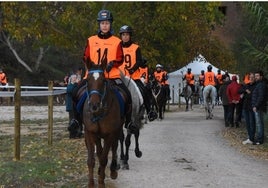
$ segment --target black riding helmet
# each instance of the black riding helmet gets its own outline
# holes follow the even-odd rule
[[[209,72],[210,71],[212,70],[212,66],[210,65],[209,64],[207,68]]]
[[[122,33],[129,33],[131,36],[133,31],[132,28],[129,26],[125,25],[121,27],[119,31],[120,36]]]
[[[111,24],[113,21],[113,17],[111,12],[107,10],[102,10],[100,11],[99,11],[97,19],[98,22],[105,21],[109,21]]]

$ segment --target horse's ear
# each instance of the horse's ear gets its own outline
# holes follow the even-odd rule
[[[85,63],[86,67],[88,70],[91,69],[92,65],[92,63],[89,58],[87,58]]]

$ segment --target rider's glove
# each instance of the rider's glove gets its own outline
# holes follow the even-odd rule
[[[114,64],[115,63],[111,61],[111,62],[108,63],[106,68],[106,72],[108,72],[108,74],[111,70]]]
[[[135,71],[133,70],[135,69],[129,69],[128,71],[131,76]]]

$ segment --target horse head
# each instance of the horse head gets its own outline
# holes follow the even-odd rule
[[[99,65],[94,64],[93,62],[87,61],[86,65],[88,70],[87,81],[87,89],[88,101],[89,111],[94,114],[99,113],[104,107],[104,100],[106,95],[107,89],[107,81],[105,77],[104,72],[106,67],[106,63]]]

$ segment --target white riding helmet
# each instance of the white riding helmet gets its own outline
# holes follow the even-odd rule
[[[156,68],[162,68],[164,67],[160,64],[158,64],[157,63]]]

